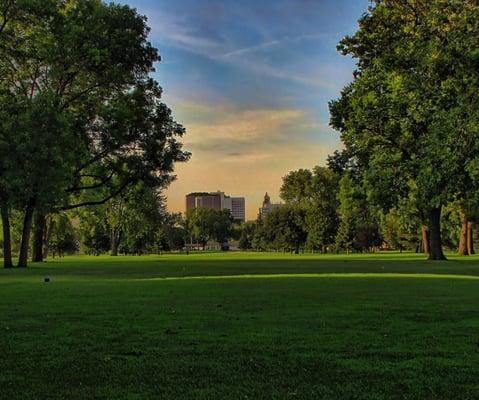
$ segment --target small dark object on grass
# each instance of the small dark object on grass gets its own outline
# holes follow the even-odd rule
[[[50,282],[50,278],[44,278],[44,282],[46,283]]]

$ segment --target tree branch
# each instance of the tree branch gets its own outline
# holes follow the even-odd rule
[[[101,179],[101,181],[96,184],[90,185],[89,186],[77,187],[68,188],[66,191],[67,193],[78,192],[84,190],[94,189],[98,188],[102,186],[112,179],[114,172],[113,172],[108,176],[106,177]]]
[[[129,184],[133,183],[133,181],[132,180],[128,180],[115,191],[106,197],[101,200],[95,201],[88,201],[72,205],[69,205],[58,208],[57,211],[64,211],[73,209],[85,206],[92,206],[105,204],[106,202],[120,194]]]

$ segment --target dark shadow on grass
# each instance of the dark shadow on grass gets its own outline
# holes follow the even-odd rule
[[[38,264],[31,264],[27,270],[10,270],[0,273],[0,278],[31,277],[43,276],[64,277],[70,279],[80,278],[85,279],[125,279],[198,276],[208,276],[270,274],[280,274],[363,273],[403,273],[454,274],[479,276],[479,257],[452,258],[447,262],[429,262],[419,254],[396,254],[356,255],[331,255],[319,256],[301,255],[297,256],[254,253],[219,253],[217,254],[170,255],[143,257],[76,257]]]

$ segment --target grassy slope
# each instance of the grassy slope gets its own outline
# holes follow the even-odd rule
[[[207,254],[186,256],[128,257],[73,257],[23,270],[0,270],[0,399],[78,398],[130,399],[322,399],[475,399],[479,398],[479,280],[457,278],[433,279],[426,274],[447,274],[479,277],[479,257],[430,264],[417,255],[333,256],[250,254]],[[240,275],[313,274],[354,273],[353,277],[240,277],[236,279],[194,279],[166,280],[157,278],[175,277]],[[380,273],[375,277],[359,273]],[[50,283],[42,282],[48,275]]]

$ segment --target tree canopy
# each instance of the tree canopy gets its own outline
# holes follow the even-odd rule
[[[127,6],[105,3],[99,0],[41,1],[29,0],[21,1],[5,0],[0,18],[0,114],[3,118],[0,124],[0,199],[4,227],[8,226],[8,214],[11,209],[22,209],[25,214],[19,265],[26,266],[31,225],[34,212],[42,214],[88,205],[102,204],[123,192],[128,186],[140,183],[157,188],[163,188],[171,182],[174,163],[188,160],[189,155],[178,140],[184,133],[184,128],[173,120],[170,109],[161,101],[161,88],[149,75],[154,69],[154,63],[160,60],[158,52],[148,41],[149,30],[145,18]],[[4,242],[4,253],[9,254],[8,241]]]
[[[359,30],[353,35],[343,39],[338,48],[343,54],[353,56],[357,61],[355,80],[342,91],[341,98],[331,103],[331,125],[341,132],[341,138],[353,163],[360,172],[368,191],[369,199],[387,209],[394,207],[403,198],[413,193],[418,207],[427,217],[431,239],[430,259],[443,259],[440,230],[441,209],[444,205],[473,191],[478,183],[476,168],[479,153],[477,92],[479,85],[477,41],[479,37],[479,5],[474,1],[426,1],[376,0],[359,22]]]

